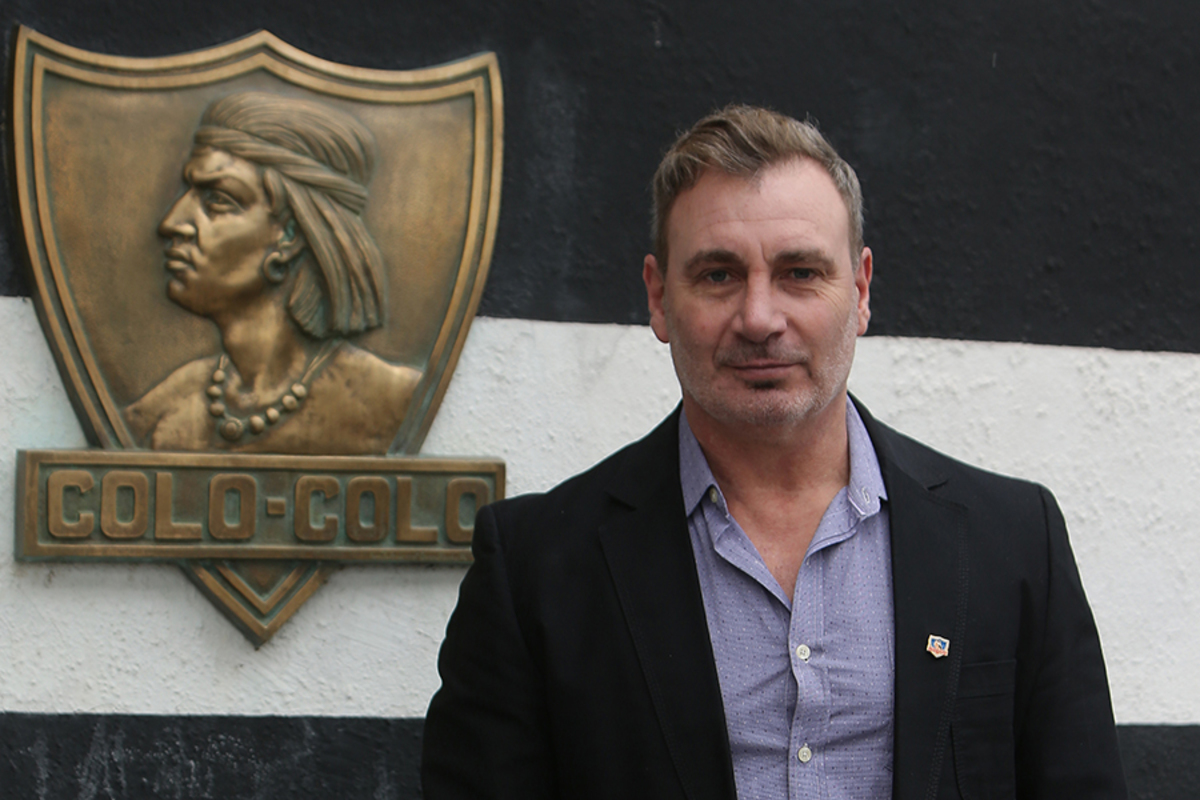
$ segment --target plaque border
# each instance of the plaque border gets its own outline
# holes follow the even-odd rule
[[[298,87],[343,98],[371,102],[414,103],[470,95],[475,104],[471,194],[466,237],[446,316],[440,326],[424,372],[439,376],[435,386],[419,393],[388,451],[409,456],[418,453],[443,400],[475,316],[490,267],[498,224],[503,156],[503,96],[496,54],[482,53],[442,65],[419,69],[392,71],[342,65],[305,53],[264,30],[216,47],[177,55],[147,58],[103,55],[67,45],[20,25],[14,50],[13,93],[11,112],[14,175],[23,235],[34,285],[35,306],[79,418],[90,441],[104,448],[135,448],[134,440],[108,392],[82,325],[64,288],[68,285],[55,244],[46,187],[40,116],[44,78],[50,72],[95,85],[132,91],[213,84],[260,69]]]

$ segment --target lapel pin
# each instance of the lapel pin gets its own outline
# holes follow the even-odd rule
[[[928,639],[926,650],[936,658],[944,657],[948,655],[950,641],[946,638],[931,634]]]

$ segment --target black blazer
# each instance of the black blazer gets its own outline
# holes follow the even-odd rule
[[[422,772],[426,799],[452,798],[636,798],[714,800],[736,797],[720,692],[685,518],[679,476],[677,411],[648,436],[544,495],[524,496],[485,507],[476,520],[473,564],[463,583],[439,658],[442,687],[432,701],[426,718]],[[859,403],[887,486],[892,544],[895,633],[894,799],[951,798],[1123,798],[1125,791],[1099,641],[1074,563],[1061,513],[1046,489],[963,465],[875,422]],[[925,650],[930,633],[950,638],[949,656],[936,659]]]

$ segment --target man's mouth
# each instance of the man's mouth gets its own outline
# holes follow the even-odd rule
[[[777,380],[796,367],[799,362],[788,360],[765,360],[758,359],[750,361],[731,363],[727,365],[735,371],[738,376],[745,380],[753,382]]]
[[[174,273],[177,273],[194,268],[187,254],[183,251],[177,248],[170,248],[165,251],[165,268]]]

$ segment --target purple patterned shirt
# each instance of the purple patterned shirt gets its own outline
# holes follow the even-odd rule
[[[826,509],[797,576],[793,597],[788,598],[732,515],[684,414],[680,424],[681,480],[688,522],[723,699],[738,794],[744,800],[778,800],[799,798],[889,800],[892,786],[894,639],[890,539],[885,490],[873,446],[852,400],[846,402],[851,478]]]

